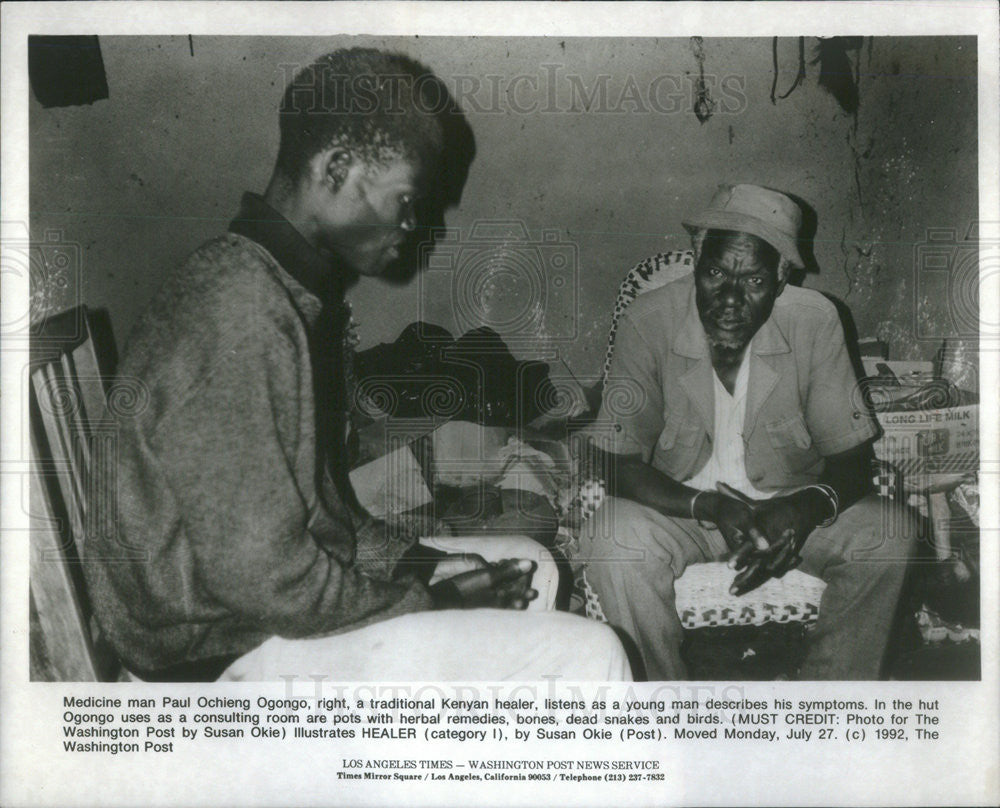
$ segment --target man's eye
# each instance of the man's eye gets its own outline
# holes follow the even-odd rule
[[[708,273],[709,277],[717,278],[722,276],[722,271],[718,269],[713,267],[708,269]]]
[[[748,279],[748,284],[752,286],[759,286],[763,284],[763,279],[757,276],[753,276]]]

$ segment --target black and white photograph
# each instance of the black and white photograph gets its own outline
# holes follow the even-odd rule
[[[996,669],[996,277],[1000,248],[996,211],[996,89],[997,63],[984,64],[983,35],[964,26],[883,27],[840,4],[814,4],[824,24],[779,25],[778,4],[731,4],[754,25],[737,31],[720,4],[676,4],[685,22],[671,32],[671,4],[594,4],[619,7],[628,32],[566,24],[560,5],[586,18],[588,4],[523,4],[537,31],[515,24],[520,3],[468,4],[482,30],[455,33],[464,3],[324,3],[319,27],[227,30],[224,20],[268,3],[190,4],[191,20],[161,4],[155,29],[65,25],[19,28],[19,98],[5,68],[4,162],[25,177],[23,216],[3,214],[5,404],[18,383],[20,427],[4,414],[4,515],[13,520],[3,573],[24,595],[5,610],[4,650],[15,613],[24,653],[4,661],[5,684],[52,698],[44,756],[105,767],[188,760],[302,748],[340,791],[279,791],[280,773],[260,774],[243,798],[214,773],[217,799],[255,804],[461,804],[550,804],[563,787],[573,804],[863,802],[939,803],[945,789],[899,791],[938,744],[965,801],[996,795],[995,757],[968,757],[969,731],[996,750],[996,694],[977,702]],[[868,773],[898,758],[885,784],[839,787],[832,769],[751,788],[680,785],[690,757],[746,751],[773,765],[798,751],[851,753]],[[101,804],[212,804],[189,789],[152,799],[134,782]],[[581,756],[619,762],[590,793]],[[44,789],[17,788],[15,804],[53,804]],[[417,6],[435,6],[434,23],[402,23]],[[996,21],[992,5],[968,3],[962,13]],[[371,757],[383,759],[386,783],[370,784]],[[523,765],[482,765],[520,753]]]

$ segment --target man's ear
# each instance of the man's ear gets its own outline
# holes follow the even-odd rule
[[[329,186],[331,192],[335,193],[339,191],[346,179],[350,168],[355,160],[349,150],[340,147],[336,147],[324,153],[322,166],[323,170],[323,182]]]
[[[789,261],[783,257],[779,261],[777,272],[778,283],[775,298],[781,295],[788,282],[791,272],[791,265]]]

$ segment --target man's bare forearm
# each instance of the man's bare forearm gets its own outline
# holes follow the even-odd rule
[[[848,508],[860,499],[872,492],[872,466],[873,452],[870,442],[838,455],[827,458],[826,466],[820,482],[833,488],[839,497],[841,510]]]
[[[873,491],[871,469],[872,451],[871,444],[867,443],[837,455],[826,458],[826,466],[819,482],[833,489],[837,494],[839,514]],[[817,489],[808,489],[801,494],[818,524],[832,515],[831,504],[826,496]]]
[[[593,464],[601,473],[609,495],[634,501],[672,517],[695,518],[713,522],[726,497],[715,490],[707,490],[694,501],[699,490],[680,483],[642,460],[638,455],[616,455],[591,447]],[[840,513],[871,492],[871,448],[869,443],[838,455],[827,458],[826,468],[820,482],[836,491]],[[810,488],[790,496],[800,504],[811,523],[819,524],[832,515],[830,499],[818,489]]]
[[[691,502],[698,490],[681,484],[644,461],[637,455],[615,455],[594,449],[597,467],[602,469],[608,495],[631,500],[673,517],[691,517]]]

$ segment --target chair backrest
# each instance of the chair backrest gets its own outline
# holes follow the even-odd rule
[[[100,353],[95,345],[91,314],[81,306],[49,318],[32,330],[30,385],[32,473],[31,478],[31,552],[30,591],[32,614],[31,657],[33,678],[75,681],[115,679],[121,666],[100,636],[87,597],[81,562],[86,535],[108,527],[97,522],[111,517],[99,498],[109,493],[104,482],[115,461],[116,433],[113,420],[109,418],[105,394],[106,384],[111,380],[113,349]]]
[[[627,273],[621,282],[614,309],[602,375],[602,380],[606,380],[613,353],[615,336],[620,318],[627,308],[639,295],[662,286],[692,272],[694,268],[693,251],[689,250],[663,252],[650,257],[637,264]]]

